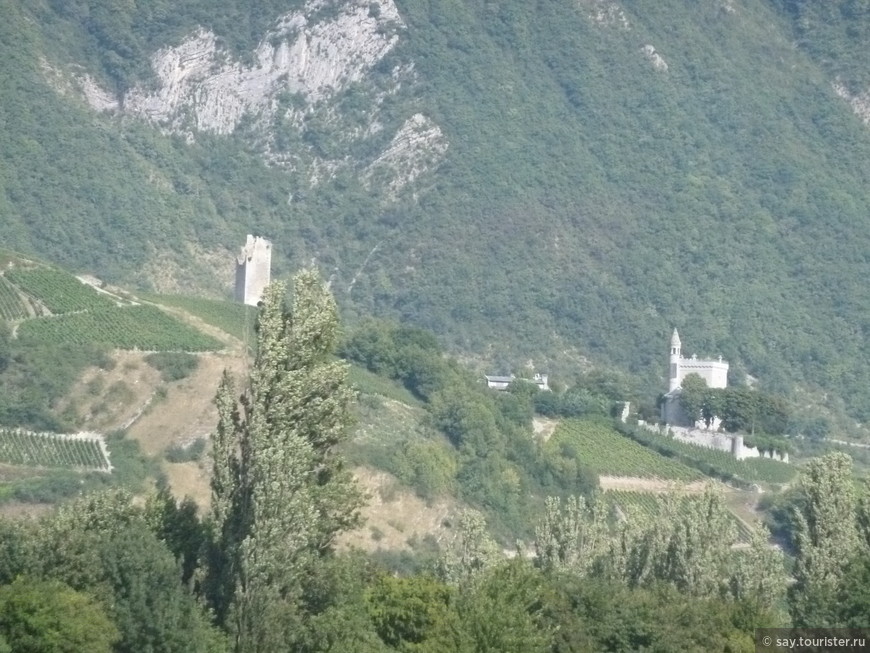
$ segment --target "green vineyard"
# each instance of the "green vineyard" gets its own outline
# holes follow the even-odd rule
[[[257,308],[238,303],[179,295],[142,295],[147,300],[170,307],[179,308],[243,341],[246,327],[250,338],[253,332],[253,328],[257,315]]]
[[[609,507],[625,518],[630,520],[634,517],[644,519],[654,519],[662,514],[664,503],[664,496],[651,493],[622,490],[606,490],[601,496]],[[739,541],[748,542],[751,534],[749,526],[743,521],[732,515],[737,532]],[[692,495],[673,495],[679,503],[684,503],[692,499]]]
[[[761,458],[738,460],[730,453],[680,441],[670,437],[638,428],[630,435],[634,440],[662,454],[681,461],[706,473],[719,476],[732,477],[751,482],[763,482],[780,484],[790,482],[798,471],[794,466],[776,460]]]
[[[27,308],[16,289],[4,276],[0,276],[0,319],[7,320],[15,320],[27,317],[28,313]]]
[[[33,319],[23,322],[19,328],[19,337],[23,339],[31,338],[45,343],[82,344],[96,344],[122,349],[134,349],[148,351],[186,351],[190,352],[216,350],[223,348],[220,342],[175,319],[153,306],[140,305],[124,307],[113,307],[107,310],[95,310],[58,316]]]
[[[694,480],[702,477],[700,473],[678,462],[660,455],[620,434],[607,424],[595,421],[573,420],[565,420],[558,427],[546,446],[550,454],[575,459],[581,464],[600,474],[617,476],[650,477],[672,480]]]
[[[117,304],[114,300],[80,281],[71,274],[46,267],[33,267],[29,268],[11,268],[5,274],[6,278],[28,295],[40,301],[51,313],[60,314],[86,310],[95,310],[112,308]]]
[[[0,463],[12,465],[81,470],[111,471],[111,466],[99,441],[95,438],[82,438],[66,436],[50,433],[39,433],[15,429],[0,429]]]

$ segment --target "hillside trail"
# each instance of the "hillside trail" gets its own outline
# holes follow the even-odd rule
[[[614,490],[653,493],[659,493],[678,492],[692,494],[698,494],[703,493],[707,486],[712,483],[728,492],[730,488],[709,479],[693,481],[688,483],[655,478],[612,476],[603,475],[599,477],[600,490]]]

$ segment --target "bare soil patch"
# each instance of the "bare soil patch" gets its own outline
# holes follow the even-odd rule
[[[354,474],[363,490],[368,496],[368,503],[362,510],[363,524],[360,528],[344,535],[340,541],[341,548],[358,548],[369,552],[377,550],[408,550],[412,548],[409,541],[420,540],[430,534],[441,544],[453,536],[448,524],[454,520],[458,507],[455,501],[447,499],[439,499],[429,503],[415,495],[412,490],[405,487],[393,476],[385,472],[365,467],[359,467],[354,470]]]
[[[235,356],[215,354],[200,354],[198,367],[189,377],[166,385],[166,395],[163,399],[157,395],[141,416],[129,427],[128,435],[139,442],[143,452],[150,456],[160,455],[171,445],[185,445],[199,438],[208,438],[217,423],[217,411],[213,401],[223,372],[226,368],[238,379],[244,367],[244,361]]]
[[[559,424],[559,420],[540,417],[533,417],[533,429],[536,437],[542,442],[547,442],[550,438]]]
[[[136,414],[152,395],[160,381],[160,373],[145,362],[143,353],[119,350],[110,354],[115,366],[107,370],[96,367],[87,367],[72,390],[56,407],[57,413],[72,411],[84,429],[105,432],[120,428]]]
[[[205,461],[182,463],[164,463],[163,468],[167,476],[171,491],[178,500],[187,497],[192,498],[199,508],[201,514],[209,509],[211,495],[209,462]]]

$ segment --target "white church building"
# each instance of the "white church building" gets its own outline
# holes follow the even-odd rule
[[[685,426],[691,426],[683,414],[680,406],[679,399],[683,380],[690,374],[696,374],[705,380],[709,388],[726,388],[729,366],[728,362],[723,360],[721,356],[716,360],[708,360],[700,359],[693,355],[689,358],[683,358],[681,348],[681,342],[678,332],[674,329],[670,343],[669,364],[669,388],[663,399],[661,406],[661,421],[666,424]]]

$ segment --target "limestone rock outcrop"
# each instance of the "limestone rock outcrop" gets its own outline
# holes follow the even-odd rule
[[[344,167],[355,167],[370,186],[377,178],[390,198],[444,158],[448,143],[439,126],[418,112],[410,116],[400,125],[393,121],[394,136],[384,149],[363,161],[353,161],[346,153],[351,145],[380,132],[385,128],[377,116],[383,97],[413,83],[415,76],[413,61],[397,65],[392,72],[393,88],[364,89],[370,105],[367,127],[343,119],[340,94],[354,84],[364,84],[371,71],[398,43],[405,25],[393,0],[349,0],[338,5],[312,0],[301,9],[281,16],[245,61],[225,49],[216,35],[202,27],[176,45],[157,50],[150,59],[155,80],[132,87],[120,98],[114,98],[87,75],[75,76],[81,94],[94,110],[116,112],[146,120],[168,133],[184,134],[191,141],[199,133],[232,134],[245,123],[268,163],[292,170],[304,170],[310,184],[314,186]],[[338,149],[325,156],[301,138],[312,118],[328,130]],[[295,131],[298,137],[289,152],[276,135],[281,129]]]

